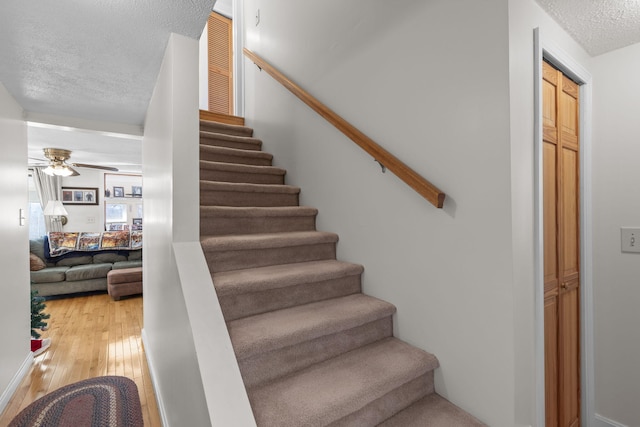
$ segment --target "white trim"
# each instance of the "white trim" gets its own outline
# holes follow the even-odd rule
[[[594,427],[628,427],[625,425],[617,422],[602,416],[598,414],[595,414],[595,416]]]
[[[157,381],[158,376],[155,367],[153,360],[149,351],[148,352],[149,347],[146,332],[143,327],[141,332],[141,336],[143,344],[145,350],[145,354],[153,388],[159,413],[161,420],[163,426],[169,426],[168,419],[166,413],[166,408],[163,401]]]
[[[10,382],[0,397],[0,415],[3,412],[21,383],[22,381],[28,373],[34,361],[33,352],[29,352],[27,356],[21,365],[19,369]]]
[[[232,4],[233,16],[232,32],[233,42],[233,71],[234,111],[234,115],[244,117],[244,55],[243,51],[244,45],[244,0],[233,0]]]
[[[544,375],[539,374],[544,372],[544,306],[543,283],[544,272],[543,243],[542,152],[542,96],[540,83],[542,75],[542,58],[547,59],[571,78],[580,83],[580,121],[579,125],[581,138],[580,161],[580,183],[581,197],[580,202],[581,222],[580,226],[581,250],[581,380],[581,413],[582,425],[589,426],[595,422],[594,399],[594,363],[593,318],[592,227],[592,161],[592,132],[591,128],[592,116],[592,78],[589,72],[564,51],[542,35],[537,27],[534,31],[535,57],[534,61],[535,97],[535,227],[535,277],[536,369],[536,412],[539,420],[544,421]]]

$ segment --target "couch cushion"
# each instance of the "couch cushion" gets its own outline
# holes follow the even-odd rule
[[[113,270],[129,268],[140,267],[142,266],[142,262],[141,260],[139,261],[125,261],[117,262],[113,264]]]
[[[43,269],[46,268],[46,264],[43,260],[33,253],[30,253],[30,271],[38,271]]]
[[[37,271],[33,271],[30,273],[31,281],[34,283],[45,283],[60,282],[65,280],[65,274],[70,267],[50,267]]]
[[[105,278],[110,270],[111,270],[112,264],[108,263],[104,263],[100,264],[95,264],[81,265],[75,266],[69,269],[66,273],[66,281],[75,281],[92,279],[99,278]]]
[[[93,261],[93,257],[89,255],[78,256],[68,257],[56,262],[56,266],[73,266],[91,264]]]
[[[45,251],[45,237],[39,237],[41,238],[31,240],[29,241],[30,247],[30,252],[33,253],[45,262],[47,267],[52,267],[56,264],[49,261],[46,256],[47,251]]]
[[[143,260],[142,259],[142,250],[133,250],[129,252],[128,260],[131,261]]]
[[[96,253],[93,258],[95,263],[113,263],[121,261],[127,261],[127,256],[121,254],[115,253]]]

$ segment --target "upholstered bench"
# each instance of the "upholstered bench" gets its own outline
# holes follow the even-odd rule
[[[108,272],[107,277],[107,287],[108,293],[112,298],[114,300],[119,300],[122,296],[126,296],[140,294],[143,292],[142,276],[142,267],[136,267],[134,268],[116,269]]]

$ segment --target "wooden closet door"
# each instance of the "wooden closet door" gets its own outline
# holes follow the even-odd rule
[[[208,83],[209,111],[230,115],[233,115],[233,79],[232,66],[233,62],[232,57],[233,53],[232,44],[232,20],[212,11],[209,17],[208,22]]]
[[[545,379],[546,427],[576,427],[580,425],[580,298],[579,183],[579,86],[545,61],[543,65],[543,192],[544,216],[544,265]]]

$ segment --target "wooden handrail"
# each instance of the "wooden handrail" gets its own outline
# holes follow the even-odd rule
[[[383,166],[391,171],[403,181],[431,203],[438,208],[442,208],[446,197],[444,193],[397,158],[379,145],[322,103],[300,87],[258,55],[244,47],[244,54],[260,68],[265,71],[315,111],[323,117],[368,153]]]

